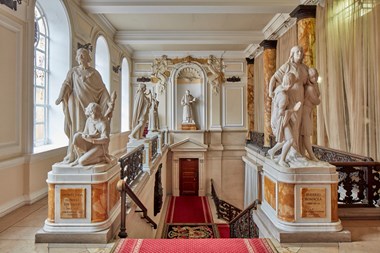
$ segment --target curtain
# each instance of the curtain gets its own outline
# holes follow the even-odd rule
[[[255,58],[254,71],[254,126],[254,130],[260,132],[264,133],[264,73],[263,58],[263,54],[261,54]]]
[[[292,47],[297,45],[298,44],[297,33],[297,26],[293,25],[289,30],[282,35],[277,41],[276,54],[276,63],[277,69],[282,65],[288,60],[290,55],[290,51]]]
[[[322,102],[318,109],[318,144],[354,153],[372,157],[376,160],[380,159],[380,107],[379,99],[380,93],[379,62],[380,58],[379,5],[379,0],[326,0],[324,8],[318,7],[317,11],[316,38],[316,60],[321,79],[320,89]]]

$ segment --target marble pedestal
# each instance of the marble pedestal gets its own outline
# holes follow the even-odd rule
[[[290,168],[280,166],[270,159],[266,157],[263,164],[262,181],[262,203],[256,214],[256,222],[261,223],[262,228],[267,229],[271,235],[281,242],[294,242],[317,241],[321,242],[330,241],[351,241],[351,236],[348,231],[344,231],[338,215],[337,191],[338,177],[335,166],[322,162],[305,161],[292,164]]]
[[[43,228],[36,234],[35,238],[36,242],[61,243],[105,243],[109,241],[115,233],[120,222],[119,218],[120,212],[120,195],[116,188],[117,180],[118,182],[120,168],[115,157],[110,164],[102,164],[84,167],[80,166],[76,166],[72,167],[66,164],[54,164],[48,175],[47,183],[49,188],[48,193],[48,217]]]
[[[181,130],[197,130],[196,125],[195,123],[182,123],[181,128]]]

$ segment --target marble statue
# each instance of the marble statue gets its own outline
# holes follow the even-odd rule
[[[149,97],[150,93],[150,91],[146,92],[146,85],[143,83],[141,83],[134,98],[133,116],[132,121],[132,130],[129,136],[130,139],[134,139],[138,140],[143,138],[144,128],[148,120],[149,110],[151,102]]]
[[[294,85],[296,81],[296,76],[292,73],[288,71],[283,78],[282,84],[275,89],[274,94],[275,94],[272,102],[272,106],[271,125],[277,142],[275,146],[267,152],[273,160],[275,154],[279,149],[283,148],[280,156],[279,165],[289,167],[288,163],[286,162],[286,158],[289,151],[294,141],[293,130],[295,119],[294,115],[297,113],[301,106],[301,102],[298,102],[294,105],[290,104],[289,91]]]
[[[149,113],[149,121],[148,130],[154,132],[158,131],[159,129],[159,125],[158,110],[159,102],[157,99],[157,93],[154,93],[154,96],[152,96],[151,101],[151,105]]]
[[[96,103],[91,102],[86,108],[85,113],[88,117],[83,132],[77,132],[74,136],[73,140],[73,144],[77,159],[69,164],[73,166],[78,164],[83,166],[96,164],[101,163],[109,163],[111,160],[110,156],[108,152],[108,148],[110,139],[110,122],[107,117],[102,115],[102,108]]]
[[[321,103],[320,97],[320,93],[317,81],[319,76],[318,71],[314,68],[309,68],[309,81],[305,87],[304,102],[302,114],[302,118],[300,134],[301,135],[300,144],[300,151],[301,155],[305,156],[305,148],[311,160],[318,161],[313,152],[311,143],[310,138],[312,136],[313,128],[313,107]]]
[[[293,129],[292,127],[293,133],[294,141],[292,146],[295,151],[291,153],[293,157],[300,156],[299,142],[300,138],[300,129],[302,118],[302,114],[304,99],[304,88],[308,81],[308,67],[302,63],[304,55],[302,47],[298,46],[294,46],[291,50],[289,60],[278,69],[275,73],[270,80],[269,85],[269,95],[272,99],[274,96],[274,92],[277,86],[283,82],[283,78],[286,73],[293,73],[295,76],[295,80],[294,84],[288,91],[289,108],[293,108],[297,102],[301,102],[301,107],[294,115],[294,120],[295,118]]]
[[[90,66],[91,58],[87,49],[81,48],[76,51],[76,59],[79,64],[79,66],[74,67],[69,71],[65,80],[62,85],[59,96],[55,102],[57,105],[62,103],[65,117],[65,133],[69,139],[67,154],[62,163],[71,163],[78,159],[77,154],[74,150],[73,140],[74,136],[77,132],[83,131],[86,121],[86,117],[85,110],[90,103],[96,103],[100,106],[103,116],[109,108],[110,96],[103,82],[100,74],[97,70]]]
[[[194,121],[192,109],[192,103],[196,102],[196,98],[191,95],[189,90],[186,90],[185,94],[182,98],[181,100],[181,104],[183,107],[183,119],[182,123],[188,124],[192,124],[196,123]]]

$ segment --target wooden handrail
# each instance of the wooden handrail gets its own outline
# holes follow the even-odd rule
[[[214,201],[216,207],[217,213],[218,218],[225,219],[223,220],[230,221],[235,217],[241,212],[241,209],[238,208],[227,202],[220,199],[219,198],[214,187],[213,183],[213,179],[211,179],[212,197]]]
[[[127,236],[125,221],[126,221],[125,217],[126,215],[125,204],[126,194],[134,201],[141,210],[142,214],[143,212],[143,217],[141,217],[148,221],[147,222],[151,224],[154,229],[157,229],[157,225],[147,214],[147,209],[137,196],[129,186],[124,180],[119,180],[118,185],[117,183],[117,188],[121,193],[122,202],[121,211],[121,222],[119,236],[121,238],[126,238]]]
[[[228,223],[231,224],[235,222],[246,213],[250,211],[251,209],[255,209],[255,210],[257,209],[257,205],[262,203],[261,202],[259,199],[256,199],[256,200],[241,212],[233,219]]]

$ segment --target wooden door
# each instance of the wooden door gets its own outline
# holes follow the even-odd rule
[[[186,195],[198,196],[198,159],[196,158],[184,158],[179,160],[180,172],[180,194],[181,196]]]

